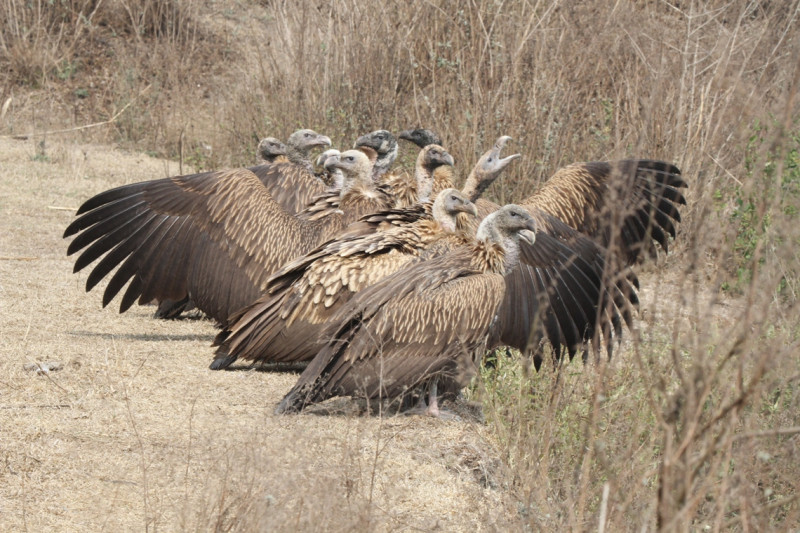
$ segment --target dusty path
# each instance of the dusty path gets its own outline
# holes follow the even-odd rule
[[[152,308],[140,306],[120,316],[117,301],[102,310],[100,290],[84,293],[85,271],[75,276],[61,234],[75,214],[70,210],[95,193],[117,185],[178,173],[176,164],[100,146],[47,145],[46,160],[34,160],[34,143],[0,139],[0,310],[3,334],[0,338],[0,530],[54,531],[224,529],[266,529],[481,530],[502,528],[514,513],[485,425],[401,417],[308,416],[274,417],[271,409],[296,380],[296,374],[248,371],[212,372],[207,369],[215,327],[206,320],[158,321],[151,319]],[[24,367],[35,361],[62,363],[63,369],[42,376]]]

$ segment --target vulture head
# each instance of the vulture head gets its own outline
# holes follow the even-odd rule
[[[521,239],[532,245],[535,241],[537,227],[534,219],[526,209],[514,204],[509,204],[486,216],[481,223],[476,234],[476,240],[498,244],[502,247],[505,253],[505,269],[506,273],[517,265],[519,257],[519,243]]]
[[[433,187],[434,178],[433,173],[436,168],[446,165],[450,166],[454,166],[454,159],[445,149],[438,145],[433,144],[427,146],[421,150],[417,158],[415,169],[415,176],[417,184],[417,193],[419,201],[425,201],[430,197]]]
[[[377,130],[370,133],[363,135],[356,140],[354,148],[368,147],[373,149],[377,154],[377,159],[374,165],[373,172],[373,180],[377,180],[381,176],[389,169],[396,159],[398,152],[398,146],[397,141],[393,134],[386,130]]]
[[[312,166],[308,155],[311,150],[320,146],[329,146],[332,144],[329,137],[319,134],[309,129],[302,129],[293,133],[287,140],[287,156],[291,162],[300,164],[312,171]]]
[[[467,213],[477,217],[478,213],[476,206],[462,193],[455,189],[450,188],[442,191],[438,194],[433,204],[432,211],[433,218],[447,231],[454,232],[456,229],[456,216],[460,213]]]
[[[354,150],[345,151],[338,155],[332,155],[327,158],[324,164],[324,168],[330,172],[341,171],[343,178],[343,184],[341,188],[341,195],[350,190],[355,184],[368,185],[372,186],[372,174],[375,157],[371,157],[363,150]]]
[[[424,148],[429,145],[434,144],[442,146],[443,142],[437,134],[430,130],[422,128],[418,128],[416,129],[403,130],[398,137],[401,139],[406,140],[415,144],[420,148]]]
[[[519,154],[515,154],[505,157],[501,157],[501,152],[510,139],[512,138],[508,136],[501,136],[496,142],[492,149],[485,153],[478,161],[469,176],[462,190],[467,193],[472,201],[475,201],[502,172],[508,165],[513,160],[522,156]]]
[[[326,183],[330,183],[330,187],[337,190],[341,189],[344,181],[344,176],[339,168],[329,172],[325,168],[325,164],[328,159],[335,156],[337,157],[341,155],[340,151],[336,149],[329,149],[319,155],[315,162],[316,166],[325,169],[325,173],[330,177],[330,181],[326,180]]]
[[[277,157],[287,154],[287,146],[277,139],[273,137],[268,137],[260,140],[257,150],[259,156],[267,163],[273,163]]]

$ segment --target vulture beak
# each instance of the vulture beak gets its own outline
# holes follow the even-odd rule
[[[513,139],[509,136],[502,136],[498,138],[492,151],[493,155],[498,159],[498,163],[499,169],[505,168],[510,162],[517,158],[521,157],[521,154],[515,154],[508,156],[504,158],[500,158],[501,152],[509,141]]]
[[[526,222],[525,228],[520,231],[520,235],[522,239],[526,241],[530,244],[534,244],[536,237],[537,225],[535,219],[531,218]]]
[[[318,156],[316,163],[317,166],[322,166],[332,157],[338,155],[335,150],[327,150]]]
[[[403,130],[398,134],[398,138],[401,139],[413,142],[412,139],[412,134],[413,130]]]
[[[329,156],[328,156],[324,163],[324,169],[329,170],[332,168],[338,168],[340,163],[340,159],[339,155],[334,154]]]
[[[455,165],[453,156],[452,155],[445,151],[442,155],[442,163],[450,166],[454,166]]]
[[[331,146],[332,142],[330,138],[326,136],[322,135],[319,135],[317,141],[317,145]]]
[[[353,148],[357,148],[364,145],[371,146],[368,142],[369,140],[370,142],[369,134],[365,134],[357,138],[356,142],[355,142]]]
[[[462,207],[461,212],[468,213],[477,218],[478,214],[477,208],[474,203],[468,200],[466,200]]]
[[[535,243],[536,237],[535,231],[526,229],[520,231],[520,237],[529,244],[532,245]]]

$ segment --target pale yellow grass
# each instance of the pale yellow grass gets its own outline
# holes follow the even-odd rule
[[[417,417],[273,416],[272,408],[293,383],[297,374],[249,371],[213,372],[207,369],[215,328],[209,320],[157,321],[151,318],[152,307],[136,307],[120,316],[116,301],[102,310],[100,291],[84,292],[86,273],[74,274],[61,234],[75,214],[70,210],[92,195],[116,185],[177,174],[177,165],[105,146],[46,145],[46,161],[34,160],[37,149],[34,143],[0,139],[0,314],[3,323],[0,350],[0,531],[255,530],[475,530],[502,529],[516,514],[487,427],[470,421],[429,420]],[[43,376],[24,368],[29,362],[60,361],[64,368]]]

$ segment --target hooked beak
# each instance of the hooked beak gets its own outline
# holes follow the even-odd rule
[[[498,159],[498,165],[499,169],[503,169],[512,161],[517,158],[521,157],[521,154],[516,154],[510,155],[504,158],[499,157],[501,152],[509,141],[513,139],[509,136],[500,136],[497,140],[492,151],[494,156]]]
[[[467,200],[462,206],[463,207],[459,211],[470,214],[477,218],[478,214],[477,208],[473,202]]]
[[[333,150],[328,150],[319,155],[315,162],[317,166],[324,166],[327,161],[331,158],[340,155]]]
[[[340,160],[339,155],[329,155],[325,160],[324,165],[325,170],[329,170],[332,168],[339,168]]]
[[[398,138],[401,139],[405,140],[412,141],[412,132],[415,130],[403,130],[398,134]]]
[[[524,229],[520,231],[520,237],[528,243],[528,244],[533,245],[536,239],[536,235],[535,230],[528,229]]]
[[[332,146],[332,142],[330,138],[326,136],[322,135],[318,136],[318,137],[316,145]]]
[[[454,159],[451,154],[445,151],[442,155],[442,163],[450,166],[454,166]]]

